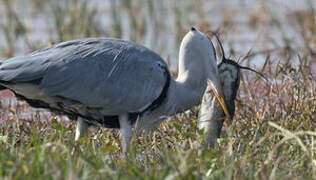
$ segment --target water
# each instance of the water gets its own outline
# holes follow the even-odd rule
[[[177,65],[177,56],[179,47],[179,43],[175,39],[177,31],[175,13],[173,9],[178,7],[182,14],[181,21],[183,27],[188,29],[192,26],[199,26],[203,18],[207,23],[211,25],[213,30],[223,26],[225,19],[231,23],[224,37],[224,45],[225,49],[234,49],[239,56],[245,55],[252,46],[254,51],[264,50],[264,49],[285,46],[284,42],[281,38],[285,35],[286,37],[295,41],[292,45],[299,50],[303,46],[301,37],[289,22],[289,15],[294,12],[300,10],[308,10],[309,6],[308,1],[294,0],[283,1],[277,0],[264,1],[266,2],[247,0],[210,1],[200,1],[201,7],[194,7],[197,5],[189,1],[170,1],[165,0],[157,2],[153,2],[155,7],[153,12],[154,17],[151,18],[147,3],[140,7],[137,15],[146,22],[145,38],[139,40],[138,42],[143,44],[159,53],[165,59],[171,59],[171,69],[176,71]],[[29,37],[38,44],[46,45],[53,40],[57,39],[57,35],[54,29],[54,22],[49,7],[38,14],[34,14],[34,10],[29,1],[16,0],[14,4],[14,8],[27,28]],[[98,17],[102,27],[105,30],[112,28],[112,22],[109,1],[89,0],[89,7],[98,9]],[[119,13],[122,24],[122,38],[128,40],[133,36],[129,25],[130,19],[126,9],[122,9]],[[253,15],[262,11],[260,18],[265,19],[258,25],[263,27],[261,28],[252,29],[249,25],[249,21]],[[30,52],[21,38],[16,41],[16,50],[14,55],[21,55]],[[263,24],[271,22],[274,18],[283,23],[279,26],[285,31],[281,32],[279,28]],[[0,23],[6,23],[4,6],[0,4]],[[5,39],[3,33],[0,33],[0,47],[4,48]],[[264,61],[257,59],[252,62],[258,67]],[[315,1],[312,1],[313,6],[316,7]],[[157,26],[157,22],[161,24],[161,26]],[[112,33],[105,33],[110,36]]]

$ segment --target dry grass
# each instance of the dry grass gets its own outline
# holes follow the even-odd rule
[[[131,151],[128,157],[122,157],[120,151],[120,144],[118,131],[98,128],[91,129],[90,136],[74,145],[74,123],[64,122],[59,123],[54,116],[44,117],[37,113],[31,118],[23,119],[18,115],[20,111],[28,111],[29,107],[21,106],[1,107],[0,148],[0,179],[130,179],[316,179],[316,98],[315,53],[315,19],[311,18],[315,11],[311,8],[305,12],[299,12],[289,15],[294,29],[303,39],[303,47],[298,51],[285,35],[281,38],[285,46],[256,52],[252,51],[247,55],[249,61],[258,55],[267,58],[261,70],[270,81],[269,85],[252,74],[244,72],[237,100],[237,106],[235,118],[231,126],[224,126],[218,146],[212,150],[200,149],[201,145],[206,137],[197,130],[197,116],[198,108],[194,108],[188,113],[176,115],[173,121],[166,122],[151,136],[146,141],[144,136],[134,138]],[[41,1],[32,1],[32,7],[42,7],[33,15],[50,12],[56,37],[52,39],[52,43],[76,38],[91,36],[110,36],[121,37],[124,29],[120,17],[122,11],[129,16],[129,26],[133,35],[131,39],[140,42],[146,41],[145,35],[150,21],[146,21],[139,6],[134,2],[128,0],[112,1],[111,22],[111,29],[103,29],[99,22],[103,19],[95,18],[101,13],[99,9],[89,6],[88,1],[67,0],[64,4],[49,3],[52,11],[47,11],[48,5]],[[9,57],[16,53],[15,44],[20,37],[25,44],[28,52],[42,46],[28,36],[28,30],[13,6],[14,1],[2,0],[0,6],[6,6],[6,12],[7,24],[2,24],[1,29],[4,34],[6,43],[1,45],[2,55]],[[175,15],[174,42],[178,44],[190,23],[188,19],[184,18],[190,6],[186,2],[181,9],[176,6],[172,9]],[[157,11],[164,11],[163,4],[155,1],[145,6],[150,10],[149,19],[153,21],[154,35],[159,36],[160,31],[165,32],[164,26],[168,27],[167,23],[162,21]],[[200,4],[194,7],[200,20],[199,24],[206,29],[214,27],[206,21],[207,17]],[[234,27],[228,13],[222,25],[230,28]],[[254,23],[259,16],[250,17],[249,27],[258,28]],[[274,26],[283,23],[277,19],[271,24],[265,22],[265,26]],[[163,53],[165,47],[161,46],[157,43],[155,50]],[[231,46],[231,54],[237,53]],[[228,29],[222,28],[223,33]]]

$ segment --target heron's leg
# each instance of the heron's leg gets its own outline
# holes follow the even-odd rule
[[[120,133],[121,131],[122,142],[123,152],[126,153],[128,152],[130,144],[131,138],[131,134],[132,126],[128,119],[128,114],[121,114],[123,115],[119,115]]]
[[[77,121],[76,132],[75,137],[75,141],[76,141],[83,137],[87,134],[88,127],[89,127],[88,123],[86,123],[84,119],[80,117],[78,117]]]

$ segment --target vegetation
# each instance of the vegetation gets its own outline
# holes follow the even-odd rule
[[[316,36],[315,11],[311,5],[309,9],[289,14],[290,29],[303,40],[301,48],[294,47],[293,41],[285,32],[282,21],[276,17],[264,18],[268,13],[264,11],[256,11],[249,19],[249,28],[277,29],[281,43],[272,38],[267,32],[259,34],[276,47],[257,51],[251,50],[240,62],[249,63],[257,56],[264,57],[264,63],[260,70],[270,82],[266,83],[255,75],[244,72],[236,104],[236,114],[232,124],[225,124],[216,149],[208,150],[203,148],[203,140],[207,137],[197,130],[198,111],[200,107],[193,108],[190,112],[177,115],[161,125],[154,133],[147,137],[142,136],[134,137],[131,152],[126,156],[121,154],[119,131],[92,127],[88,137],[81,139],[78,143],[74,142],[74,123],[55,116],[44,116],[39,111],[29,118],[23,118],[20,112],[35,110],[24,104],[3,105],[1,109],[0,136],[0,179],[147,179],[316,179],[316,94],[315,59]],[[31,2],[32,14],[31,19],[47,13],[50,18],[53,35],[48,37],[50,44],[76,38],[96,36],[107,36],[124,37],[124,23],[128,23],[131,34],[129,38],[135,41],[147,44],[146,36],[148,28],[154,28],[152,35],[156,38],[165,33],[168,28],[172,29],[172,43],[178,46],[182,36],[191,25],[193,20],[183,17],[190,11],[196,12],[197,25],[205,31],[212,29],[214,25],[207,21],[208,17],[202,7],[209,5],[202,0],[192,4],[184,0],[181,10],[176,1],[171,1],[169,11],[173,12],[175,20],[172,27],[162,20],[166,17],[164,4],[168,1],[132,1],[128,0],[110,1],[110,28],[104,28],[101,23],[104,12],[85,1],[73,0],[50,2],[35,0]],[[16,44],[22,42],[26,52],[46,46],[48,42],[40,42],[30,35],[32,31],[15,7],[23,1],[0,0],[0,5],[7,20],[0,20],[0,27],[4,42],[0,43],[0,55],[8,57],[18,54]],[[230,14],[224,14],[223,22],[220,26],[223,40],[234,24]],[[157,40],[157,44],[150,40],[147,45],[168,58],[167,45]],[[230,46],[231,57],[236,59],[239,52]],[[129,19],[125,22],[119,17],[125,15]],[[260,41],[253,46],[263,46]],[[171,36],[160,36],[165,39]],[[147,17],[144,12],[150,12]]]

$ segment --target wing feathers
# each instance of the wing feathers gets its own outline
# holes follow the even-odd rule
[[[112,115],[128,112],[136,112],[145,108],[155,100],[161,93],[167,80],[166,71],[168,71],[166,63],[155,53],[140,45],[133,43],[114,39],[96,38],[73,41],[62,43],[52,48],[37,52],[26,56],[10,59],[0,65],[0,81],[7,81],[17,83],[26,83],[35,79],[43,78],[39,86],[48,96],[56,96],[63,97],[77,101],[92,107],[107,107],[102,110],[103,114]]]

